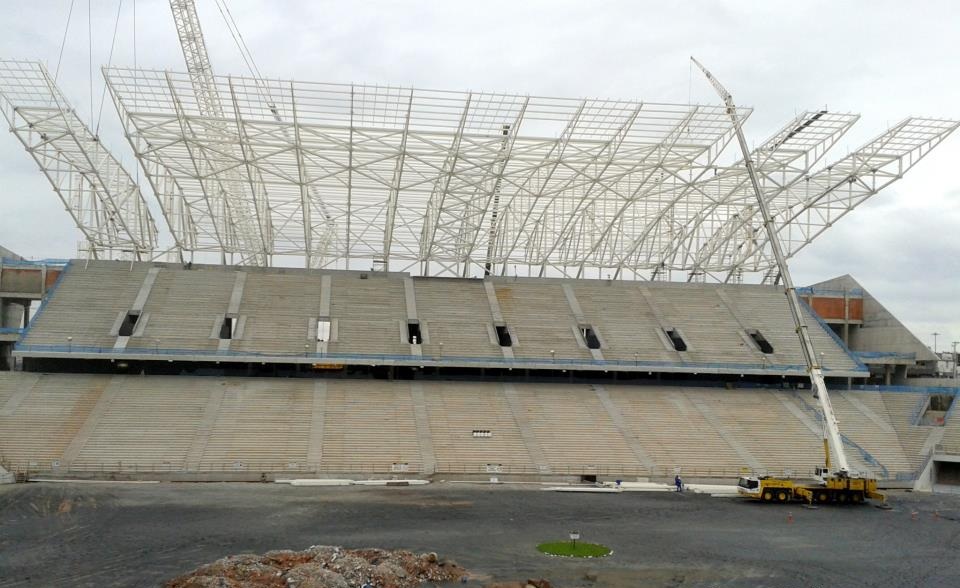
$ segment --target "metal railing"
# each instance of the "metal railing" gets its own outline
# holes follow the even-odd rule
[[[69,264],[72,260],[62,259],[26,260],[20,260],[9,258],[2,258],[0,264],[4,267],[34,267],[41,268],[45,266],[50,267],[65,266]]]
[[[899,386],[893,385],[889,386],[881,385],[853,385],[850,390],[854,391],[877,392],[935,394],[952,395],[956,395],[960,394],[960,386],[951,387],[931,386]]]
[[[916,352],[889,352],[867,351],[851,351],[854,355],[861,359],[893,359],[916,360]]]
[[[18,343],[14,350],[29,353],[46,353],[117,356],[196,357],[218,360],[225,358],[254,358],[258,361],[265,359],[282,361],[326,363],[351,362],[378,363],[402,362],[415,365],[444,363],[452,365],[471,365],[492,364],[513,368],[555,366],[559,369],[566,369],[570,366],[608,367],[634,368],[638,371],[666,368],[682,368],[691,372],[717,370],[732,372],[758,370],[775,374],[788,373],[805,376],[807,368],[801,364],[776,364],[765,361],[752,363],[665,361],[659,360],[603,360],[572,358],[505,358],[501,356],[458,356],[445,354],[429,356],[393,354],[381,354],[296,352],[286,353],[249,351],[180,349],[153,347],[116,349],[112,346],[67,345],[63,344],[30,344]],[[847,371],[833,368],[825,368],[825,373]]]
[[[846,290],[840,289],[821,288],[809,286],[807,287],[800,287],[796,288],[797,294],[801,296],[808,296],[841,297],[863,297],[864,291],[860,288],[854,288]]]
[[[182,462],[159,461],[113,462],[74,464],[63,464],[56,460],[45,461],[31,460],[0,460],[0,464],[15,475],[21,473],[36,476],[79,475],[94,475],[101,477],[116,475],[199,476],[222,475],[252,475],[269,474],[273,477],[292,476],[334,476],[403,475],[410,476],[443,475],[488,476],[509,475],[513,476],[574,477],[595,476],[608,479],[647,478],[671,479],[678,474],[687,478],[718,479],[735,479],[741,476],[772,476],[792,478],[812,478],[815,470],[775,469],[761,469],[718,467],[657,466],[652,469],[637,465],[581,465],[540,467],[533,465],[451,462],[439,462],[433,472],[425,472],[420,464],[382,462],[333,465],[275,461],[236,461],[217,463],[204,463],[191,468]],[[915,480],[922,469],[922,465],[916,472],[884,472],[876,479],[902,482]],[[960,455],[960,447],[954,451]]]

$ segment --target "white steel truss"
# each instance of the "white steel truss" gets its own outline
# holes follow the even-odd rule
[[[85,238],[80,251],[94,258],[150,258],[157,244],[157,229],[146,202],[134,180],[77,115],[41,63],[24,61],[0,60],[0,107],[13,133],[38,165]]]
[[[291,256],[312,267],[381,267],[430,275],[473,276],[485,273],[646,278],[682,271],[689,279],[738,277],[742,272],[768,272],[774,265],[756,219],[755,202],[742,161],[725,167],[716,162],[733,136],[733,124],[724,107],[609,100],[585,100],[373,86],[271,81],[253,78],[208,76],[204,81],[224,107],[212,110],[189,74],[110,68],[104,75],[130,141],[156,193],[179,248],[187,252],[235,253],[248,263],[273,263],[273,256]],[[752,153],[766,198],[775,214],[789,256],[797,252],[841,216],[896,179],[958,126],[956,122],[909,118],[857,152],[817,172],[813,169],[856,121],[856,115],[814,111],[801,114]],[[751,111],[742,108],[734,116],[743,121]],[[237,211],[257,220],[245,225]],[[247,204],[227,204],[239,196]]]

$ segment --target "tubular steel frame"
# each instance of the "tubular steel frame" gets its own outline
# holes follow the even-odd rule
[[[138,185],[77,115],[42,64],[28,61],[0,60],[0,108],[13,133],[37,164],[86,240],[80,245],[81,252],[94,258],[149,258],[156,247],[158,234],[156,225]]]
[[[375,86],[294,82],[203,74],[203,92],[197,92],[195,74],[107,67],[103,73],[126,134],[156,196],[181,258],[214,255],[229,263],[363,269],[371,267],[439,276],[520,275],[669,279],[738,281],[746,273],[759,273],[769,282],[779,278],[742,160],[722,166],[717,161],[734,136],[734,120],[743,123],[751,109],[738,108],[732,119],[721,106],[659,104],[624,100],[572,99]],[[823,167],[821,161],[858,119],[856,115],[813,110],[800,114],[750,154],[787,257],[794,255],[845,214],[899,178],[958,127],[957,121],[908,118],[838,162]],[[153,251],[157,234],[142,197],[132,182],[114,189],[76,190],[65,197],[59,166],[38,157],[33,124],[58,118],[49,115],[11,125],[45,171],[94,250]],[[114,162],[77,119],[56,89],[50,87],[59,117],[62,129],[80,148],[70,152],[70,163],[99,148],[96,163]],[[22,108],[7,107],[5,113],[23,119]]]

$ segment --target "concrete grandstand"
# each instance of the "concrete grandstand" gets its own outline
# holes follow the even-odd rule
[[[19,291],[34,286],[47,295],[12,352],[20,371],[0,375],[0,460],[10,470],[26,475],[167,477],[173,479],[243,479],[350,475],[570,477],[580,479],[660,478],[680,472],[689,477],[728,478],[746,472],[809,475],[821,460],[822,419],[805,383],[804,368],[781,288],[777,286],[525,278],[448,279],[395,273],[73,260],[67,263],[10,261],[0,270],[0,283]],[[807,320],[834,390],[833,400],[855,468],[898,488],[929,484],[937,472],[944,481],[954,476],[948,452],[958,443],[960,423],[951,417],[948,388],[870,387],[870,370],[846,344],[851,334],[830,325],[830,291],[821,285],[807,290]],[[850,290],[845,308],[860,308],[848,300],[865,294]]]
[[[439,475],[603,478],[685,476],[727,479],[743,472],[807,475],[821,464],[822,414],[810,397],[810,383],[825,375],[841,422],[854,468],[893,486],[929,485],[934,471],[952,477],[949,455],[953,387],[904,387],[929,359],[903,327],[849,279],[814,286],[800,308],[786,263],[837,221],[902,177],[960,126],[956,120],[908,117],[840,159],[825,161],[860,116],[817,109],[798,113],[751,152],[741,130],[752,109],[717,105],[653,103],[639,100],[577,99],[215,76],[202,46],[188,45],[186,73],[108,66],[102,71],[126,138],[144,174],[142,187],[83,122],[41,63],[0,59],[0,110],[83,234],[79,259],[31,262],[0,250],[0,367],[14,371],[0,377],[0,463],[20,474],[235,479],[344,475]],[[199,29],[191,2],[174,3],[174,15]],[[151,192],[164,222],[159,228],[147,198]],[[735,141],[743,152],[728,158],[727,146]]]

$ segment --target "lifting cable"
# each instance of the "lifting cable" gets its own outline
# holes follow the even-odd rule
[[[75,0],[71,0],[70,6],[60,49],[56,67],[54,77],[54,82],[56,82],[58,77],[64,50],[73,12]]]
[[[118,27],[123,4],[123,0],[119,0],[113,33],[107,65],[107,69],[111,67],[116,42],[118,34]],[[99,137],[99,132],[105,100],[105,96],[107,91],[107,86],[104,82],[101,98],[94,135]]]
[[[263,82],[263,77],[253,58],[252,54],[246,44],[242,34],[234,19],[230,10],[226,3],[226,0],[214,0],[228,29],[248,69],[255,80],[259,91],[268,104],[272,105],[273,101],[266,86]]]
[[[93,78],[93,54],[92,31],[92,0],[87,0],[88,6],[88,73],[89,95],[89,99],[90,117],[89,124],[93,126],[94,120],[94,101]]]

